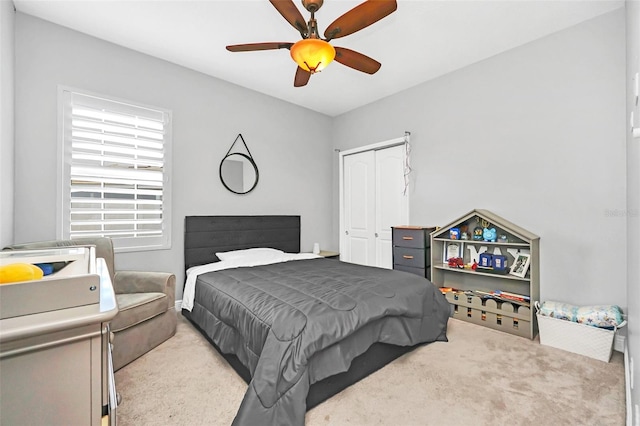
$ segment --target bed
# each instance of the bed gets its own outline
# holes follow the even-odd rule
[[[448,303],[437,288],[426,279],[413,274],[352,264],[309,254],[300,254],[300,216],[188,216],[185,220],[184,260],[187,273],[182,312],[213,345],[248,384],[248,388],[234,421],[234,425],[265,424],[304,425],[304,412],[419,345],[436,341],[447,341],[446,330],[450,309]],[[261,257],[255,265],[243,257],[236,257],[237,252]]]

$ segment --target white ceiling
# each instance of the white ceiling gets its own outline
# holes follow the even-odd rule
[[[503,0],[499,1],[479,0],[399,0],[397,11],[378,22],[352,35],[333,40],[332,44],[358,51],[381,62],[383,67],[374,75],[364,74],[335,62],[320,73],[312,76],[308,85],[300,88],[292,87],[296,66],[286,50],[231,53],[225,49],[225,45],[258,42],[296,42],[301,35],[265,0],[13,0],[17,10],[58,24],[308,108],[331,116],[335,116],[570,26],[624,6],[624,0]],[[320,33],[335,19],[362,2],[347,0],[327,0],[316,14]],[[299,0],[293,0],[307,20],[309,15]]]

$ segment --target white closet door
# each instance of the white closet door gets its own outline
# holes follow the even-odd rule
[[[392,269],[392,246],[391,227],[408,223],[408,199],[404,192],[404,172],[405,150],[404,145],[398,145],[393,147],[350,154],[343,157],[343,198],[344,241],[341,260],[354,263]]]
[[[375,156],[374,151],[366,151],[366,152],[350,155],[344,157],[344,204],[345,236],[344,245],[345,251],[341,255],[341,260],[364,265],[374,265],[376,260],[375,227]]]
[[[396,146],[376,151],[376,237],[376,266],[392,270],[392,226],[408,225],[408,204],[405,192],[404,175],[405,145]]]

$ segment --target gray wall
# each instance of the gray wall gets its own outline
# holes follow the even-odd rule
[[[334,120],[334,147],[343,150],[403,136],[405,130],[411,131],[413,172],[410,205],[410,221],[419,225],[444,225],[475,208],[485,208],[540,236],[541,258],[541,298],[582,304],[611,303],[626,307],[626,211],[625,84],[625,13],[621,9],[504,53],[340,116]],[[334,194],[338,192],[337,162],[334,158]],[[334,231],[338,225],[337,201],[335,197]]]
[[[633,359],[634,369],[634,388],[632,392],[632,397],[636,408],[640,403],[640,392],[638,388],[640,381],[640,246],[640,138],[633,138],[631,132],[627,132],[627,222],[628,226],[627,263],[628,278],[627,287],[627,295],[629,310],[629,324],[627,332],[627,343],[629,359]],[[633,81],[635,74],[640,72],[640,3],[636,1],[626,1],[627,15],[627,41],[627,91],[627,118],[634,111],[635,127],[640,128],[640,106],[635,105],[635,91]],[[640,418],[635,418],[635,424],[640,424]],[[640,414],[640,409],[637,408],[636,415]]]
[[[13,157],[14,149],[14,54],[15,50],[14,41],[14,27],[15,15],[12,1],[0,1],[0,201],[0,248],[13,242],[14,212],[14,181],[13,177],[14,167]]]
[[[302,251],[311,251],[314,241],[330,249],[331,221],[331,119],[326,116],[82,34],[19,12],[16,17],[15,194],[15,243],[56,238],[57,86],[61,84],[173,110],[173,159],[172,248],[168,250],[116,254],[116,268],[174,272],[179,280],[177,299],[181,299],[183,278],[183,246],[184,216],[191,215],[241,214],[298,214],[302,216]],[[242,134],[259,168],[261,181],[250,195],[240,196],[226,191],[218,179],[218,165],[238,134]],[[307,131],[312,124],[315,132]]]

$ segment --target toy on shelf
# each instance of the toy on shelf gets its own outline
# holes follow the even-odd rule
[[[448,261],[448,266],[451,268],[458,268],[463,269],[464,267],[464,263],[462,258],[458,257],[450,257]]]
[[[492,258],[492,267],[496,270],[502,271],[506,270],[507,266],[507,257],[503,255],[493,255]]]
[[[482,241],[483,239],[483,230],[481,227],[477,227],[475,228],[474,229],[473,236],[473,240],[478,241]]]
[[[483,237],[484,241],[491,242],[496,242],[497,238],[497,232],[495,228],[484,228],[483,231]]]

